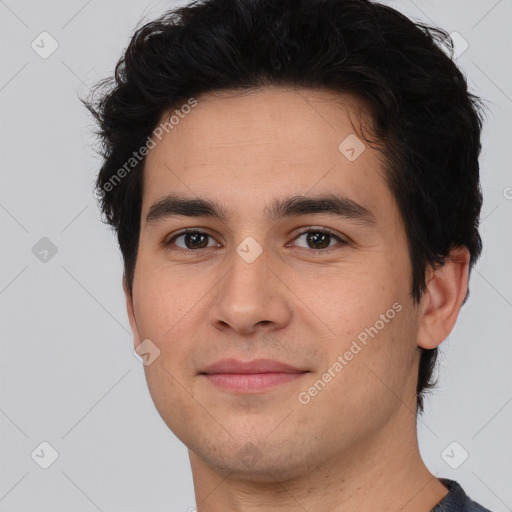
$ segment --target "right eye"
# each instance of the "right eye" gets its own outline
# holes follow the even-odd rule
[[[180,251],[195,251],[210,247],[221,246],[217,243],[213,243],[212,245],[208,245],[208,238],[214,239],[213,237],[207,233],[193,229],[187,229],[172,237],[171,239],[164,243],[165,247],[171,248],[172,251],[174,246],[178,247]],[[182,245],[175,243],[182,238]]]

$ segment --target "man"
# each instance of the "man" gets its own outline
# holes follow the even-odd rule
[[[422,413],[424,392],[431,386],[438,345],[449,335],[467,295],[469,272],[482,250],[477,226],[481,205],[478,162],[481,124],[479,99],[469,93],[463,75],[440,47],[450,41],[444,31],[416,24],[393,9],[365,0],[207,0],[174,10],[137,30],[116,70],[116,76],[97,101],[87,104],[99,122],[105,159],[96,184],[106,220],[116,229],[124,261],[124,288],[135,350],[142,356],[149,389],[162,419],[189,450],[198,512],[257,511],[486,511],[468,498],[456,481],[435,478],[422,461],[417,444],[416,413]]]

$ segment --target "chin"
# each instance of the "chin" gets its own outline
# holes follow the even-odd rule
[[[231,440],[227,447],[223,448],[217,444],[211,450],[211,441],[206,445],[200,446],[196,449],[190,449],[193,453],[197,457],[212,470],[231,479],[238,479],[251,482],[268,483],[284,482],[307,475],[311,468],[311,458],[308,454],[303,444],[299,453],[296,446],[287,452],[286,443],[280,442],[274,446],[262,442],[257,448],[257,443],[248,442],[237,450],[232,449],[235,443]]]

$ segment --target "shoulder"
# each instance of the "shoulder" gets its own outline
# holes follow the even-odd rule
[[[452,480],[440,478],[440,481],[448,488],[449,492],[430,512],[493,512],[474,501],[468,496],[466,494],[458,482]]]

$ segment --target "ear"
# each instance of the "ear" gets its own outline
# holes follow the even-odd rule
[[[134,313],[133,302],[132,295],[129,289],[127,280],[125,275],[123,273],[123,277],[122,281],[126,302],[127,311],[130,325],[133,333],[134,349],[141,343],[140,336]]]
[[[446,260],[445,264],[435,270],[429,268],[427,279],[427,287],[421,299],[420,307],[422,311],[418,333],[417,345],[425,349],[433,349],[448,337],[454,326],[460,310],[466,296],[468,287],[469,267],[470,254],[467,248],[462,246],[452,249]]]

